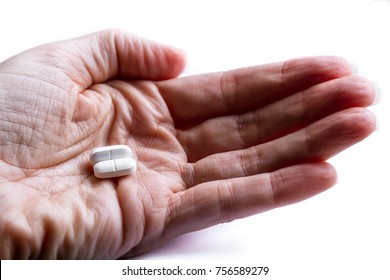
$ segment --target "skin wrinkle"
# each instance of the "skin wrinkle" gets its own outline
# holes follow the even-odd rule
[[[33,232],[33,224],[29,218],[29,217],[27,214],[25,217],[25,226],[23,226],[23,232],[27,238],[26,230],[29,233]],[[25,202],[28,204],[24,205],[20,205],[22,206],[22,209],[20,211],[24,213],[28,213],[29,212],[25,210],[29,203],[33,202],[36,198],[35,196],[34,198],[27,201]],[[31,233],[27,239],[33,240]],[[17,228],[11,228],[11,232],[15,230],[17,230]],[[4,228],[8,228],[7,223],[6,225],[5,223]],[[11,211],[15,211],[14,207],[13,209],[12,207]],[[2,221],[4,218],[5,217],[2,217]],[[14,226],[18,227],[18,225],[16,225]],[[9,235],[12,236],[12,233]],[[31,254],[30,252],[29,256]],[[33,243],[35,243],[34,241]],[[27,252],[26,254],[28,254]],[[9,219],[8,220],[9,222]],[[20,224],[20,221],[19,222]]]
[[[148,42],[147,44],[143,44],[138,40],[140,39],[137,39],[132,42],[131,41],[130,49],[136,49],[139,51],[139,55],[137,63],[138,63],[137,67],[134,68],[138,71],[135,72],[135,76],[142,76],[141,69],[143,68],[138,66],[140,65],[144,65],[147,69],[151,69],[151,75],[153,76],[155,75],[153,67],[151,67],[150,63],[149,65],[148,56],[152,57],[152,61],[160,62],[158,57],[156,61],[156,57],[154,51],[150,51]],[[121,61],[124,59],[120,60]]]
[[[84,237],[81,241],[80,238],[84,236],[82,230],[81,232],[82,226],[79,225],[84,225],[84,227],[87,220],[88,219],[81,219],[79,218],[80,214],[80,208],[81,207],[77,206],[72,210],[72,216],[73,224],[69,228],[64,235],[63,244],[62,248],[68,248],[69,259],[74,259],[76,258],[79,246],[71,246],[72,242],[73,241],[77,239],[78,239],[80,244],[85,244],[85,239]],[[60,249],[57,253],[57,257],[61,256]],[[80,197],[83,197],[80,190]]]
[[[177,140],[180,145],[181,145],[184,152],[186,158],[185,165],[188,163],[188,164],[192,163],[192,161],[189,157],[190,145],[189,141],[188,141],[190,137],[188,134],[188,132],[185,132],[179,129],[175,129],[174,132],[174,136]],[[178,169],[183,169],[184,171],[184,168],[180,168]],[[174,123],[174,127],[176,127],[175,125]]]
[[[9,98],[5,99],[7,98],[4,98],[5,101],[11,97],[11,98],[20,94],[17,93],[25,91],[27,92],[31,92],[31,87],[32,86],[28,85],[23,86],[23,83],[20,82],[17,87],[12,88],[12,92],[7,92],[7,93],[3,95]],[[0,83],[0,85],[8,85],[6,84],[13,85],[11,84],[15,82],[4,82]],[[24,101],[29,96],[24,96],[24,94],[22,99],[24,103]],[[7,106],[11,107],[11,103],[6,102],[4,102],[10,104]],[[35,91],[35,93],[39,93],[39,91]],[[13,107],[15,104],[16,103],[12,103]],[[11,88],[8,89],[11,90]],[[31,94],[30,96],[32,96]]]
[[[120,211],[121,217],[120,216],[122,226],[121,229],[120,234],[119,232],[121,242],[120,243],[122,247],[125,247],[127,242],[127,237],[125,234],[129,229],[127,228],[127,224],[125,220],[126,214],[124,208],[125,207],[119,207]],[[119,193],[116,193],[116,198],[118,202],[118,205],[122,205]],[[145,222],[143,222],[143,225],[145,225]],[[143,229],[144,227],[144,226],[140,228]],[[146,213],[143,211],[142,211],[142,212]]]
[[[35,217],[33,219],[30,214],[29,208],[36,203],[36,201],[42,199],[39,197],[33,197],[23,205],[23,210],[21,211],[25,214],[24,215],[26,218],[28,226],[29,227],[31,232],[35,232],[36,233],[41,231],[39,229],[37,230],[36,222]],[[39,251],[43,248],[42,247],[40,248],[36,247],[35,250],[33,249],[30,251],[35,252]],[[39,239],[39,235],[37,234],[34,235]],[[46,238],[44,237],[41,239],[43,240]],[[38,244],[39,244],[39,242],[35,242]]]
[[[170,128],[173,120],[162,116],[162,112],[168,112],[167,107],[163,106],[164,102],[157,97],[155,93],[158,87],[154,86],[151,89],[149,85],[146,86],[144,83],[140,83],[140,88],[133,92],[129,90],[125,97],[127,99],[134,99],[135,97],[139,97],[139,90],[143,89],[144,94],[138,99],[139,105],[135,108],[132,109],[132,111],[139,111],[141,106],[147,106],[151,109],[149,111],[156,115],[151,119],[155,120],[151,127],[153,127],[153,132],[151,129],[148,133],[148,135],[145,139],[143,149],[153,148],[154,149],[161,146],[161,150],[163,151],[167,148],[162,145],[158,145],[156,141],[159,139],[168,137],[170,138],[174,130]],[[138,153],[137,153],[139,157],[142,157],[143,152],[139,149]],[[133,126],[137,119],[130,122]],[[128,129],[130,134],[132,128]]]
[[[37,129],[42,126],[40,123],[43,119],[43,123],[48,122],[49,118],[47,112],[38,108],[37,109],[39,103],[38,102],[39,97],[35,99],[35,103],[33,106],[32,110],[35,111],[39,112],[43,112],[45,113],[43,118],[39,116],[41,115],[39,114],[35,114],[35,120],[31,122],[30,123],[30,127],[27,129],[34,131],[33,135],[29,133],[24,135],[30,135],[29,138],[31,140],[26,139],[24,142],[24,145],[30,146],[32,147],[36,145],[32,143],[34,142],[36,137],[36,133],[42,133]],[[49,108],[52,107],[49,102]],[[53,95],[51,94],[49,98],[50,99]],[[38,138],[40,138],[39,135]]]
[[[90,59],[90,61],[86,61],[87,57],[83,57],[83,63],[87,70],[87,76],[91,74],[91,80],[90,85],[99,83],[104,81],[104,77],[114,77],[118,71],[118,67],[115,63],[115,60],[111,60],[108,48],[103,45],[98,46],[91,46],[94,50],[92,51],[93,55],[93,59]],[[110,60],[110,67],[105,67],[105,63]]]
[[[84,127],[88,130],[86,131],[82,131],[81,135],[76,135],[78,136],[74,138],[78,140],[77,141],[70,144],[69,147],[65,148],[58,152],[57,153],[57,154],[61,154],[66,151],[69,155],[69,159],[71,159],[75,157],[77,151],[75,147],[83,146],[83,147],[92,145],[90,144],[89,137],[94,134],[95,134],[95,131],[89,129],[85,126],[80,126],[79,124],[78,128],[81,129]],[[110,118],[101,118],[102,122],[102,124],[98,126],[103,127],[103,123],[104,123],[108,121]],[[71,151],[75,151],[69,154],[70,150]],[[115,114],[115,110],[114,112],[111,114]]]
[[[176,235],[207,227],[231,218],[264,210],[269,200],[267,191],[270,187],[262,170],[255,170],[259,160],[265,170],[291,164],[291,155],[287,155],[282,141],[275,142],[273,154],[267,154],[270,145],[258,150],[254,148],[244,150],[227,140],[240,137],[234,122],[235,113],[247,113],[253,110],[263,110],[265,105],[280,100],[314,84],[313,80],[325,81],[335,75],[330,73],[335,66],[345,63],[335,58],[307,58],[294,60],[291,67],[279,63],[222,73],[175,79],[176,71],[183,68],[181,55],[172,49],[115,31],[110,31],[45,46],[43,51],[38,48],[8,60],[8,65],[18,65],[22,61],[33,61],[15,72],[24,73],[33,68],[23,80],[17,93],[21,93],[30,86],[36,87],[25,96],[15,94],[9,102],[33,104],[38,101],[35,119],[28,117],[33,106],[19,107],[12,117],[18,116],[19,125],[5,124],[16,133],[30,133],[33,127],[39,142],[30,142],[41,154],[39,171],[34,169],[31,177],[21,181],[26,188],[37,188],[51,199],[49,204],[44,197],[36,203],[36,225],[45,227],[45,243],[52,246],[40,256],[64,258],[117,258],[129,252],[133,254],[148,250]],[[110,180],[98,180],[94,177],[87,157],[94,146],[119,143],[131,146],[139,163],[137,172],[132,176]],[[318,139],[312,139],[322,153],[325,148],[336,154],[356,142],[347,135],[342,140],[331,134],[333,124],[324,122],[325,132],[316,127],[311,131],[327,140],[344,141],[333,149]],[[294,177],[299,183],[309,179],[308,184],[323,180],[322,165],[307,165]],[[250,117],[248,113],[249,133],[257,136],[259,128],[265,129],[261,122],[273,122],[260,114]],[[221,141],[213,139],[213,127],[222,126],[225,117],[233,133]],[[179,123],[183,129],[196,128],[201,123],[206,127],[199,132],[185,135],[188,146],[183,147],[176,130]],[[192,148],[198,148],[199,143],[213,143],[213,150],[204,149],[204,159],[189,164],[187,158],[197,158]],[[27,241],[19,247],[35,256],[40,253]],[[23,146],[0,146],[2,156],[5,150],[18,151]],[[24,158],[35,153],[26,145],[19,155]],[[51,71],[55,72],[46,84],[36,76],[44,76]],[[58,79],[66,90],[50,85],[50,79]],[[286,179],[293,170],[280,169],[279,176]],[[46,127],[38,128],[42,122],[52,132],[45,138]],[[249,172],[257,173],[252,177],[235,177]],[[305,141],[303,136],[296,138],[290,137],[287,141]],[[75,117],[78,109],[90,112]],[[220,189],[216,188],[220,176],[228,182],[220,182]],[[45,218],[45,207],[54,208]],[[299,199],[303,199],[311,193],[301,192]],[[344,131],[352,124],[347,123],[339,128]],[[19,229],[20,238],[29,233]],[[217,116],[222,117],[214,122],[206,122]],[[59,224],[54,218],[64,220],[65,224]],[[313,179],[310,172],[315,169],[317,173]],[[306,155],[295,155],[298,161]],[[300,190],[296,185],[285,187]],[[284,66],[289,75],[281,73]],[[360,120],[370,122],[366,115]],[[221,150],[233,151],[224,153],[214,152]],[[21,143],[20,139],[6,139]],[[222,130],[218,130],[219,136],[224,134]],[[154,82],[163,78],[168,80]]]
[[[248,149],[249,153],[246,153],[245,156],[246,158],[248,154],[253,158],[254,156],[256,159],[255,164],[256,162],[256,167],[255,165],[256,170],[264,170],[265,162],[265,157],[267,157],[268,156],[264,153],[263,149],[260,148],[260,146],[255,146]],[[252,175],[256,174],[255,170],[251,170],[250,173]],[[252,151],[254,152],[251,152]]]
[[[146,97],[151,104],[153,104],[153,105],[160,114],[164,114],[165,116],[166,117],[161,116],[161,124],[163,124],[164,128],[168,130],[170,134],[174,134],[176,133],[176,129],[172,125],[174,122],[174,120],[170,114],[169,108],[167,106],[164,100],[161,96],[160,94],[155,94],[159,92],[159,88],[154,84],[148,86],[151,87],[149,91],[154,95],[150,96],[146,96]]]
[[[113,34],[110,38],[111,45],[115,51],[116,56],[117,68],[117,72],[116,74],[120,76],[126,76],[128,69],[127,70],[128,65],[120,62],[125,61],[129,61],[123,57],[124,53],[128,53],[128,50],[134,50],[138,47],[136,43],[136,40],[131,40],[130,42],[126,42],[124,37],[120,36],[116,36],[116,33],[111,33]],[[139,73],[135,73],[135,77],[139,75]],[[141,55],[137,58],[139,59],[143,56]],[[105,44],[105,46],[110,46],[107,44]],[[137,66],[133,68],[137,69]]]
[[[2,80],[0,84],[3,84],[13,86],[13,89],[17,89],[21,89],[27,92],[31,91],[32,88],[30,87],[23,88],[18,82],[16,85],[17,87],[15,88],[15,81],[21,79],[23,81],[29,78],[33,79],[35,81],[40,81],[43,83],[49,83],[52,87],[56,87],[63,91],[67,91],[70,89],[64,86],[64,81],[67,81],[69,79],[59,79],[58,76],[59,74],[54,75],[52,67],[39,65],[39,69],[34,69],[36,63],[20,63],[22,64],[19,66],[12,65],[12,67],[7,67],[8,72],[4,72],[0,73]],[[60,74],[64,78],[68,76]],[[56,78],[50,78],[52,74]],[[74,85],[69,84],[70,88]],[[44,75],[41,75],[43,71]],[[38,79],[37,75],[40,75]],[[28,66],[31,64],[32,67]],[[25,70],[28,69],[28,72]]]
[[[140,203],[137,205],[139,209],[138,210],[139,213],[143,213],[145,215],[141,216],[141,221],[137,225],[140,227],[138,231],[137,230],[139,236],[136,236],[137,244],[142,240],[142,236],[144,236],[144,234],[146,226],[146,217],[148,213],[147,212],[145,207],[143,203]],[[141,187],[140,189],[137,189],[137,197],[139,201],[142,201]],[[124,216],[125,218],[125,215]]]
[[[142,226],[139,228],[131,229],[127,228],[126,224],[127,225],[125,217],[126,217],[125,209],[122,205],[121,198],[119,197],[119,193],[116,193],[116,198],[118,202],[119,207],[119,211],[121,215],[120,219],[121,221],[122,227],[120,227],[120,233],[118,239],[120,240],[119,244],[119,248],[124,248],[127,246],[128,240],[128,231],[134,230],[134,231],[138,232],[142,232],[141,236],[142,234],[143,236],[143,230],[145,227],[145,222],[146,221],[142,220]],[[138,210],[140,212],[145,214],[145,212],[143,208]],[[139,198],[139,193],[138,195],[139,190],[137,190],[137,195]],[[142,237],[139,237],[135,238],[141,240]],[[131,248],[129,248],[125,251],[127,251]]]
[[[238,175],[241,177],[245,177],[250,175],[248,168],[250,165],[248,163],[247,157],[240,155],[238,157],[238,162],[240,166],[240,170],[244,171],[242,172],[243,173]]]
[[[286,82],[289,69],[290,69],[290,61],[285,61],[287,62],[283,62],[280,68],[279,72],[279,76],[280,84],[279,82],[280,90],[281,92],[285,92],[287,89],[286,84],[287,86],[287,82]]]
[[[86,217],[86,219],[84,219],[84,227],[85,231],[84,235],[87,237],[84,239],[88,239],[89,235],[88,237],[88,229],[90,229],[93,227],[90,225],[93,225],[99,216],[96,212],[95,207],[91,205],[93,204],[90,202],[94,200],[93,196],[96,195],[91,189],[87,189],[87,193],[85,196],[85,201],[84,206],[85,204],[84,210]],[[76,228],[77,223],[76,219],[73,224],[73,228]],[[78,226],[76,231],[77,233],[81,231]],[[82,246],[78,247],[80,251]],[[84,246],[86,246],[85,243],[87,242],[83,242]],[[90,231],[89,232],[94,232],[94,230]]]
[[[308,149],[310,147],[306,146],[310,143],[307,143],[308,137],[310,138],[310,135],[306,135],[305,129],[306,131],[306,127],[302,129],[298,130],[292,134],[287,136],[284,140],[285,153],[289,155],[286,157],[286,161],[291,164],[295,163],[298,164],[304,162],[310,162],[315,161],[318,159],[313,156]],[[301,158],[296,155],[298,153],[302,153],[302,158]],[[286,138],[288,137],[292,139],[291,140]],[[304,136],[301,135],[305,134]]]
[[[114,64],[115,65],[110,67],[113,69],[114,69],[112,75],[113,76],[123,75],[122,74],[122,67],[121,63],[120,50],[119,43],[118,41],[120,36],[111,36],[109,40],[111,42],[112,50],[114,50],[114,52],[111,51],[111,55],[115,58],[113,58],[110,60],[112,64]],[[110,54],[110,50],[108,48],[108,44],[102,44],[104,49],[105,48],[106,48],[106,52]]]
[[[141,65],[145,65],[147,68],[152,69],[152,73],[154,74],[153,72],[153,68],[151,67],[149,59],[152,61],[155,61],[160,64],[160,62],[161,58],[157,55],[156,57],[156,53],[149,48],[149,44],[139,44],[138,40],[137,40],[133,42],[135,43],[133,44],[138,45],[134,48],[140,50],[140,59],[141,57],[140,63]],[[140,69],[140,67],[137,67],[137,69]],[[136,73],[139,75],[140,75],[140,73]]]
[[[47,69],[48,75],[44,75],[44,78],[55,74],[55,78],[48,80],[42,79],[43,82],[47,82],[53,85],[57,86],[65,92],[70,93],[75,93],[79,92],[85,88],[82,81],[90,79],[87,73],[81,71],[81,68],[79,67],[80,63],[84,58],[83,56],[79,56],[70,51],[63,49],[60,50],[54,46],[50,48],[49,47],[43,52],[44,56],[48,56],[51,58],[43,60],[46,66],[40,65],[40,68]],[[73,69],[78,73],[69,73],[67,70],[67,65],[74,65]],[[62,69],[63,72],[55,70]],[[42,57],[38,60],[42,62]],[[92,85],[92,79],[90,83]]]
[[[304,90],[299,93],[298,94],[298,95],[300,98],[299,102],[301,103],[297,106],[299,109],[299,105],[302,109],[301,110],[302,113],[300,117],[302,121],[304,124],[309,123],[310,123],[310,116],[309,118],[310,109],[309,105],[310,105],[307,101],[307,92],[308,91]]]
[[[183,178],[184,190],[193,187],[195,182],[197,181],[195,177],[196,176],[194,164],[195,165],[197,163],[189,163],[185,164],[179,165],[181,167],[177,169],[181,171],[178,172],[180,173],[182,178]]]
[[[216,189],[217,189],[219,205],[219,211],[215,211],[220,213],[220,217],[217,219],[220,223],[224,223],[228,222],[232,220],[229,214],[232,211],[228,211],[234,208],[234,194],[232,190],[233,186],[231,180],[226,180],[224,181],[220,181],[217,185]]]
[[[254,121],[253,121],[255,125],[257,131],[256,136],[257,136],[255,142],[256,143],[260,143],[262,138],[266,138],[264,136],[263,125],[264,121],[263,120],[260,116],[260,114],[256,114],[256,112],[253,112]]]
[[[254,141],[249,142],[244,140],[244,147],[248,147],[253,146],[254,143],[259,144],[265,142],[260,140],[264,137],[263,134],[263,127],[262,123],[263,123],[262,119],[257,115],[260,115],[255,112],[257,111],[253,111],[253,112],[248,113],[243,117],[247,117],[250,116],[250,121],[245,121],[248,123],[253,124],[251,123],[255,124],[256,130],[257,131],[256,136],[257,139]],[[243,125],[241,125],[241,130],[242,132],[245,128],[245,126]],[[247,138],[249,137],[245,137],[244,139]],[[244,135],[244,133],[241,134]]]
[[[7,165],[8,169],[7,170],[1,169],[4,171],[12,170],[17,169],[17,171],[11,172],[12,176],[7,172],[5,176],[0,177],[0,187],[2,184],[9,183],[17,183],[25,178],[29,176],[29,174],[26,170],[22,169],[19,169],[18,166],[14,165],[12,165],[2,160],[0,160],[0,162],[3,162],[6,167]],[[9,166],[13,167],[12,169],[10,168],[9,167]]]
[[[283,180],[281,180],[281,177],[279,172],[270,172],[269,174],[268,172],[269,178],[270,188],[272,195],[272,204],[276,206],[276,207],[280,207],[282,205],[280,205],[278,200],[277,197],[278,190],[280,189],[277,182],[278,182],[277,178],[277,176],[283,185]]]
[[[161,212],[165,213],[165,218],[166,216],[166,206],[164,203],[162,206],[160,201],[155,201],[151,192],[152,191],[147,188],[145,188],[147,195],[143,195],[143,204],[146,205],[154,206],[154,213],[159,214],[159,216]],[[145,214],[144,217],[145,217],[143,235],[142,239],[150,238],[149,237],[150,235],[154,236],[156,234],[161,236],[163,231],[149,225],[151,225],[155,224],[150,222],[150,221],[154,220],[153,219],[150,214]]]
[[[142,239],[145,234],[147,212],[144,205],[141,190],[141,188],[137,188],[136,193],[139,202],[136,206],[138,209],[137,213],[144,214],[139,216],[139,220],[136,224],[136,228],[129,229],[128,225],[128,221],[125,219],[126,217],[124,210],[128,208],[122,207],[128,203],[124,200],[125,199],[123,192],[117,192],[118,203],[121,213],[122,222],[121,233],[122,238],[121,239],[121,247],[127,250],[121,254],[122,256],[129,252],[138,246]],[[134,231],[137,233],[134,237],[133,236],[134,240],[129,240],[129,235],[128,237],[130,231]],[[133,244],[133,248],[129,248],[129,244]],[[135,230],[140,229],[137,231]]]
[[[243,116],[241,115],[236,115],[236,121],[235,121],[237,126],[237,130],[239,133],[239,137],[240,137],[243,144],[243,146],[247,146],[246,141],[246,137],[244,135]]]
[[[308,129],[306,126],[304,129],[305,139],[305,141],[304,141],[306,149],[306,153],[308,154],[308,158],[317,158],[317,156],[315,152],[313,150],[313,146],[312,142],[311,135],[312,134],[308,133]]]
[[[104,216],[105,215],[100,215],[100,214],[95,204],[96,204],[95,198],[96,194],[96,192],[89,191],[87,194],[85,202],[85,211],[88,218],[84,220],[84,227],[86,233],[90,232],[90,233],[94,232],[96,233],[96,229],[92,228],[94,224],[98,224],[98,221],[101,221]],[[97,238],[98,234],[93,234],[94,235],[89,234],[89,242],[88,240],[90,250],[86,253],[92,255],[92,251],[93,249],[94,251],[97,246]],[[88,258],[88,257],[84,255],[83,257],[84,259]],[[106,226],[102,229],[104,230],[108,227]],[[77,229],[77,233],[81,230]],[[111,238],[115,239],[114,237]]]
[[[234,108],[237,103],[237,93],[235,87],[231,86],[235,84],[234,78],[235,80],[234,75],[232,75],[228,72],[223,72],[219,74],[220,78],[219,92],[221,95],[226,108]],[[231,99],[233,100],[229,100],[231,96],[233,96]]]
[[[181,196],[181,192],[176,192],[168,198],[168,200],[165,215],[164,223],[163,228],[161,233],[161,237],[164,239],[167,233],[168,232],[169,232],[170,225],[174,216],[174,211],[178,211],[179,210],[175,207],[180,204],[178,203],[177,202],[178,199],[180,202]]]
[[[13,213],[12,217],[7,218],[3,223],[3,227],[6,232],[5,236],[10,236],[12,241],[10,245],[13,249],[10,256],[16,257],[21,256],[18,258],[28,258],[29,254],[29,247],[28,243],[33,243],[32,241],[34,240],[31,229],[28,225],[27,221],[27,217],[23,217],[22,219],[16,219],[19,217],[15,215],[15,208],[12,213]]]
[[[52,238],[51,236],[53,236],[53,232],[54,228],[56,227],[51,224],[54,223],[50,221],[48,217],[42,217],[43,220],[42,225],[43,230],[42,231],[41,243],[42,245],[40,249],[40,250],[35,251],[39,254],[34,258],[47,259],[53,259],[58,248],[54,248]],[[27,258],[31,260],[31,256]]]

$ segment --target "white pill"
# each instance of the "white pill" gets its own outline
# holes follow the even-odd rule
[[[116,145],[112,146],[109,146],[97,148],[93,150],[90,156],[90,161],[93,166],[95,176],[98,178],[110,178],[128,175],[136,171],[137,166],[136,162],[132,157],[132,151],[128,146],[124,145]]]
[[[92,152],[90,156],[90,161],[92,165],[94,165],[99,162],[108,160],[112,160],[122,158],[132,158],[132,152],[130,148],[128,146],[124,145],[113,145],[115,146],[110,146],[95,148]]]
[[[97,178],[110,178],[128,175],[135,172],[136,170],[136,162],[134,159],[130,158],[119,158],[121,159],[110,160],[99,162],[94,165],[94,173]]]

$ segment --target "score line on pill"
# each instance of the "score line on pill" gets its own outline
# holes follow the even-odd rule
[[[123,176],[128,175],[135,172],[137,167],[136,161],[133,159],[131,150],[128,146],[124,145],[116,145],[110,146],[96,148],[91,152],[90,157],[90,161],[93,166],[95,176],[102,179],[107,178],[111,178]]]

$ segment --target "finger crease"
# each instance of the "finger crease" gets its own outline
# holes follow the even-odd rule
[[[237,98],[236,85],[235,76],[231,77],[232,74],[229,72],[223,72],[220,77],[220,90],[222,97],[223,100],[225,104],[226,108],[231,109],[231,108],[235,108],[237,104]]]
[[[228,210],[232,208],[233,202],[233,195],[232,188],[233,186],[231,180],[223,180],[225,181],[220,181],[217,186],[218,200],[219,201],[220,215],[221,222],[224,222],[229,221]]]
[[[280,88],[282,92],[284,92],[286,88],[287,82],[287,75],[289,67],[289,61],[287,61],[283,63],[280,70]]]
[[[305,144],[309,159],[310,158],[314,158],[314,154],[312,142],[312,139],[307,127],[304,128],[305,134]]]
[[[269,172],[269,180],[271,188],[271,194],[272,192],[271,198],[272,196],[272,202],[271,204],[278,206],[277,201],[277,194],[279,189],[281,189],[278,184],[282,184],[283,187],[284,183],[283,180],[278,172],[271,172],[270,174]],[[276,173],[278,174],[277,177],[278,177],[277,179],[275,175]],[[280,182],[280,183],[278,182],[279,180]]]
[[[238,131],[240,139],[244,147],[247,147],[246,138],[244,134],[244,130],[245,130],[242,118],[242,116],[238,115],[236,117],[237,132]]]

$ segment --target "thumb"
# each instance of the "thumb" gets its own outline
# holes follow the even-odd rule
[[[117,77],[122,78],[153,80],[161,80],[173,78],[179,75],[185,67],[185,58],[183,52],[178,49],[144,39],[120,30],[113,29],[109,29],[66,41],[48,44],[37,48],[40,54],[48,54],[50,58],[50,64],[58,66],[65,72],[65,74],[83,90],[96,83],[100,83]]]
[[[112,67],[113,73],[122,76],[133,78],[137,78],[155,80],[160,80],[173,78],[181,73],[185,65],[185,61],[183,52],[175,48],[169,47],[165,45],[147,40],[118,30],[108,30],[89,35],[93,38],[91,43],[96,45],[92,49],[93,56],[105,64],[99,66],[104,67]],[[108,77],[102,77],[103,79]]]

